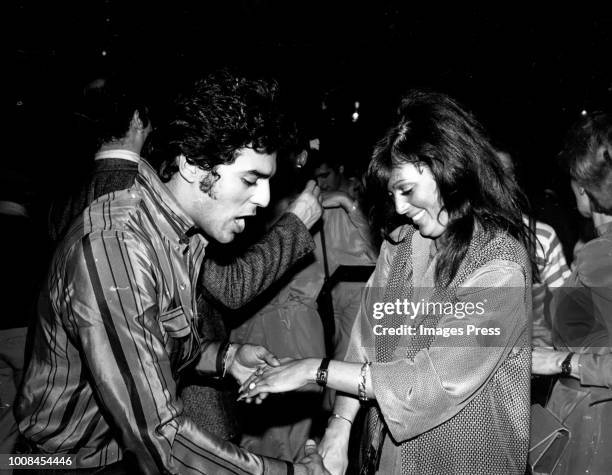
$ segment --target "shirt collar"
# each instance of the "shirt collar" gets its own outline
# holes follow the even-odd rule
[[[184,245],[189,244],[192,236],[199,235],[206,245],[207,242],[196,227],[192,219],[187,215],[166,186],[160,179],[155,171],[146,160],[141,158],[138,169],[139,173],[136,179],[136,186],[140,188],[145,195],[153,204],[150,210],[154,214],[153,218],[164,234],[172,240]]]
[[[128,150],[122,149],[112,149],[95,153],[94,160],[102,160],[111,158],[127,160],[132,162],[139,163],[141,159],[140,155],[134,152]]]

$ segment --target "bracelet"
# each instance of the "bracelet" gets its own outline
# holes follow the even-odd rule
[[[358,386],[358,396],[359,400],[363,402],[368,401],[368,397],[366,391],[366,373],[367,369],[371,364],[371,362],[366,362],[361,366],[360,375],[360,380]]]
[[[225,376],[225,371],[226,359],[227,355],[230,345],[229,339],[225,339],[221,344],[218,351],[216,361],[216,372],[218,376]]]
[[[567,377],[571,376],[572,369],[571,364],[571,360],[575,353],[574,352],[570,352],[562,362],[561,365],[561,377]]]
[[[232,351],[233,343],[229,342],[227,348],[223,361],[223,365],[222,378],[226,378],[225,377],[229,368],[228,363],[229,357]]]
[[[317,371],[316,376],[316,383],[320,386],[325,387],[327,383],[328,371],[328,366],[330,362],[331,358],[324,358],[321,363]]]
[[[329,420],[334,419],[341,419],[347,421],[352,427],[352,421],[349,419],[336,413],[334,413],[329,417],[328,422],[329,425]]]

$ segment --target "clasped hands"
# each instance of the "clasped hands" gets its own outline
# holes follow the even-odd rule
[[[266,364],[261,365],[240,385],[238,401],[243,400],[248,403],[254,401],[258,404],[271,393],[279,393],[297,390],[310,383],[314,383],[316,378],[316,373],[321,359],[312,358],[300,359],[285,358],[280,360],[279,364],[272,365]]]

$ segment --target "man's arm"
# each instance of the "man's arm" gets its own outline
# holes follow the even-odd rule
[[[297,216],[292,213],[285,213],[281,218],[264,236],[261,240],[251,246],[245,253],[226,264],[220,264],[211,259],[205,259],[200,275],[200,284],[214,299],[230,309],[237,309],[245,305],[276,281],[301,258],[314,250],[315,244],[308,230]]]
[[[236,474],[286,474],[290,469],[287,463],[257,456],[198,429],[194,423],[182,416],[183,406],[177,395],[170,357],[166,350],[165,340],[172,337],[164,332],[158,305],[158,293],[164,284],[163,277],[151,264],[154,255],[140,243],[124,234],[113,236],[86,237],[75,249],[68,264],[67,284],[72,286],[70,305],[66,317],[87,369],[87,378],[97,396],[96,400],[122,449],[133,454],[144,474],[164,472],[187,474],[195,473]]]
[[[265,235],[259,242],[251,246],[246,252],[229,263],[223,265],[205,258],[200,276],[200,285],[216,300],[230,309],[237,309],[245,305],[276,281],[301,258],[314,250],[315,245],[309,230],[320,218],[322,211],[319,201],[319,191],[314,182],[309,182],[303,192],[290,206],[287,211]]]

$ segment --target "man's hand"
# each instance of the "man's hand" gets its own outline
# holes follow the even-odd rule
[[[317,452],[317,448],[316,443],[312,440],[308,440],[304,447],[305,453],[305,457],[300,460],[294,467],[296,475],[331,475],[329,471],[325,467],[321,456]]]
[[[280,366],[279,360],[263,346],[259,346],[247,344],[240,345],[233,343],[231,349],[232,353],[228,354],[228,371],[236,380],[240,384],[247,380],[258,368],[268,366]]]
[[[322,214],[322,208],[320,202],[320,189],[314,180],[309,180],[303,191],[291,204],[288,208],[287,211],[295,214],[303,223],[309,229],[319,220]]]
[[[319,453],[323,458],[324,463],[332,475],[344,475],[348,466],[348,444],[350,436],[351,425],[346,420],[336,418],[331,419],[318,449]]]

